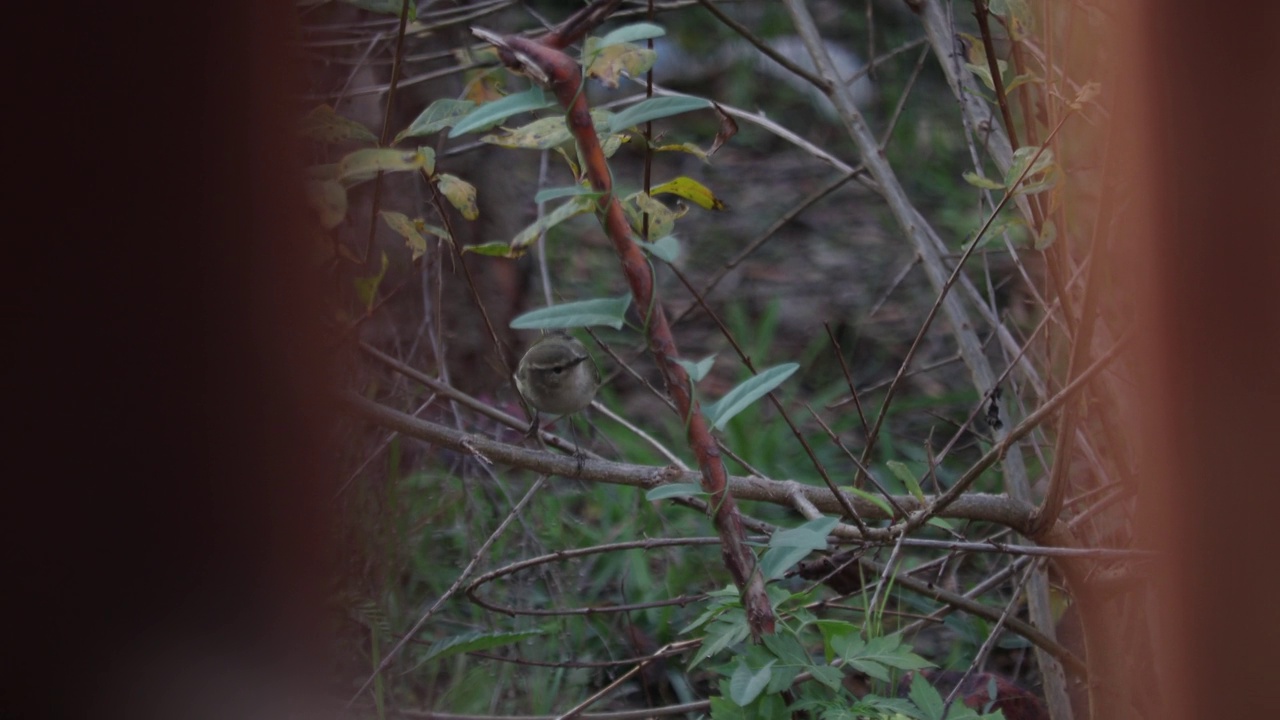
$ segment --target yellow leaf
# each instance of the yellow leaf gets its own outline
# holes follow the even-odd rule
[[[457,177],[450,174],[442,173],[437,176],[436,181],[440,190],[454,207],[458,209],[467,220],[475,220],[479,216],[476,200],[477,191],[475,187]]]
[[[380,213],[385,222],[396,232],[406,238],[406,244],[411,249],[412,257],[415,261],[425,253],[427,248],[426,240],[420,233],[416,223],[400,212],[382,211]]]
[[[680,204],[674,211],[661,202],[642,192],[637,192],[627,198],[623,206],[635,231],[639,234],[643,228],[643,216],[648,214],[648,231],[649,237],[660,238],[671,234],[674,227],[674,222],[688,212],[688,206]]]
[[[727,208],[726,204],[718,198],[705,186],[689,177],[683,176],[651,188],[651,195],[668,194],[673,194],[691,201],[704,209],[721,211]]]
[[[658,146],[653,148],[655,152],[659,152],[676,151],[691,154],[705,161],[709,161],[709,153],[703,150],[691,143],[684,143],[682,144],[674,144]]]
[[[594,58],[587,70],[587,75],[598,79],[608,88],[618,88],[620,78],[623,73],[636,78],[645,73],[652,67],[656,58],[656,52],[630,43],[622,43],[610,46],[597,52],[594,47],[598,44],[598,38],[588,38],[584,51],[586,56]]]

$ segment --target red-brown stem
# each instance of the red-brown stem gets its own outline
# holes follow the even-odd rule
[[[510,48],[536,63],[548,80],[549,87],[566,111],[567,124],[578,144],[581,158],[593,190],[600,193],[597,212],[619,258],[636,306],[643,316],[649,349],[664,377],[666,389],[687,425],[687,439],[701,469],[703,489],[711,495],[712,518],[722,543],[722,558],[742,596],[750,628],[755,637],[774,632],[775,619],[755,557],[746,543],[742,519],[734,500],[727,490],[727,474],[718,448],[705,419],[690,392],[691,384],[686,371],[675,361],[679,354],[663,308],[655,299],[651,266],[632,238],[632,230],[619,201],[612,194],[611,174],[594,128],[585,96],[581,91],[581,72],[577,63],[563,52],[533,40],[512,36],[504,39]]]

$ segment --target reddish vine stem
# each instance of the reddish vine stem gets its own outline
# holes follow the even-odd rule
[[[506,66],[536,79],[552,91],[566,111],[567,124],[576,141],[589,182],[598,195],[597,210],[604,229],[613,244],[636,305],[643,314],[648,347],[665,379],[666,389],[687,427],[687,440],[701,470],[703,490],[710,494],[709,510],[721,542],[722,558],[741,594],[751,634],[757,638],[774,632],[775,619],[755,557],[746,542],[743,520],[728,488],[727,473],[718,448],[706,420],[690,391],[692,385],[686,372],[675,360],[680,356],[662,305],[656,301],[651,266],[632,238],[633,233],[620,203],[613,195],[612,176],[594,128],[585,94],[581,93],[582,75],[578,63],[560,49],[579,38],[606,17],[618,0],[601,0],[589,6],[537,41],[513,35],[493,39]]]

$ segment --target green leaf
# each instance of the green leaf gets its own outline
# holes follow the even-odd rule
[[[890,504],[881,496],[853,487],[847,489],[858,497],[870,502],[878,507],[885,512],[888,517],[894,517],[895,512]]]
[[[754,673],[744,660],[740,658],[730,680],[730,698],[740,706],[745,707],[755,700],[769,683],[771,676],[771,669],[776,661],[770,661]]]
[[[859,657],[902,670],[913,670],[934,666],[931,662],[913,652],[910,645],[903,643],[900,635],[895,634],[871,639]]]
[[[776,531],[771,538],[768,549],[761,558],[760,565],[765,578],[770,580],[782,577],[786,571],[812,552],[827,548],[827,535],[838,523],[838,518],[822,517],[808,522],[796,528]]]
[[[549,229],[575,216],[589,212],[593,209],[594,203],[589,196],[575,196],[542,217],[524,229],[513,238],[510,243],[511,250],[516,253],[522,253]]]
[[[911,495],[922,503],[925,503],[925,496],[914,474],[906,464],[899,461],[888,461],[886,464],[890,470],[903,484]]]
[[[635,240],[636,244],[654,256],[668,263],[673,263],[679,258],[680,248],[679,242],[674,235],[666,235],[652,243],[645,242],[641,240]]]
[[[774,580],[783,577],[790,568],[810,554],[811,550],[796,546],[769,548],[760,559],[760,568],[765,580]]]
[[[1006,93],[1010,93],[1020,85],[1033,82],[1043,82],[1041,77],[1034,73],[1025,73],[1020,75],[1015,76],[1010,82],[1006,84]]]
[[[795,665],[791,666],[775,665],[772,670],[772,676],[764,692],[768,695],[772,695],[783,692],[792,686],[796,677],[802,672],[802,667]]]
[[[708,421],[717,429],[722,430],[725,424],[751,404],[777,387],[795,372],[800,366],[796,363],[786,363],[765,370],[734,388],[718,401],[702,408]]]
[[[618,44],[650,39],[665,36],[665,29],[656,24],[643,22],[622,26],[604,35],[596,46],[597,50]]]
[[[691,662],[686,671],[691,671],[697,664],[730,646],[741,642],[749,636],[750,630],[743,612],[724,614],[709,626],[702,646]]]
[[[626,311],[631,302],[631,295],[627,294],[619,298],[602,298],[568,303],[536,310],[521,315],[510,321],[510,327],[517,329],[564,329],[604,325],[617,329],[622,328]]]
[[[971,171],[962,172],[962,178],[969,184],[983,189],[996,190],[1002,190],[1006,187],[999,182],[986,178]]]
[[[756,716],[754,712],[749,714],[745,709],[734,703],[731,699],[721,696],[717,696],[709,699],[710,714],[711,720],[755,720]]]
[[[499,100],[478,106],[455,124],[448,134],[449,139],[468,133],[487,129],[514,115],[541,109],[551,106],[555,102],[547,98],[540,87],[535,86],[526,91],[509,95]]]
[[[980,79],[987,88],[994,91],[994,82],[988,66],[971,63],[966,63],[965,67],[967,68]]]
[[[483,633],[476,631],[465,633],[433,644],[427,654],[421,660],[419,664],[435,659],[441,659],[462,653],[486,650],[516,643],[532,637],[545,635],[545,631],[539,630],[530,631],[487,633]]]
[[[1040,146],[1031,145],[1018,148],[1014,153],[1012,162],[1005,176],[1005,187],[1012,187],[1021,179],[1024,184],[1030,184],[1041,174],[1047,173],[1056,167],[1052,148],[1044,148],[1042,152]],[[1035,192],[1025,187],[1015,188],[1024,192]]]
[[[697,383],[707,375],[713,367],[716,357],[714,354],[695,363],[690,361],[679,359],[676,360],[677,364],[684,368],[689,375],[692,382]]]
[[[769,547],[803,547],[809,550],[825,549],[827,545],[827,536],[838,524],[838,518],[824,516],[809,521],[795,528],[780,530],[774,533],[770,540]]]
[[[610,120],[609,129],[612,134],[645,122],[699,109],[709,108],[713,105],[707,99],[685,96],[651,98],[640,102],[613,116]]]
[[[942,697],[938,692],[920,673],[916,673],[913,677],[908,697],[923,714],[926,720],[941,720],[945,709]]]
[[[554,148],[571,140],[572,134],[564,116],[557,115],[538,119],[516,128],[502,129],[501,133],[484,135],[480,138],[481,142],[514,149],[535,149],[542,150]]]
[[[509,258],[513,259],[521,256],[524,253],[513,253],[509,244],[504,242],[491,242],[464,246],[461,250],[465,253],[471,253],[483,256]]]
[[[688,634],[734,607],[740,604],[740,596],[734,586],[730,585],[722,589],[707,593],[707,609],[694,621],[677,632],[682,635]]]
[[[837,692],[842,689],[843,677],[843,673],[841,669],[825,665],[814,665],[809,668],[809,672],[812,674],[813,678],[832,690]]]
[[[811,661],[806,651],[794,635],[783,633],[777,633],[763,636],[762,640],[766,648],[784,664],[796,666],[808,666]]]
[[[696,483],[668,483],[653,488],[646,492],[645,499],[649,501],[654,501],[677,497],[694,497],[708,494]]]
[[[431,134],[452,126],[461,118],[467,115],[475,106],[474,101],[443,98],[433,102],[405,129],[395,136],[393,145],[408,137],[417,137]]]
[[[323,104],[310,111],[301,121],[300,133],[307,138],[328,144],[349,140],[376,143],[378,139],[375,134],[359,122],[338,115],[330,105]]]
[[[344,156],[339,162],[337,170],[338,178],[349,185],[371,179],[379,172],[397,172],[412,171],[421,169],[430,175],[434,170],[434,152],[432,148],[423,147],[416,150],[404,150],[377,148],[357,150]]]

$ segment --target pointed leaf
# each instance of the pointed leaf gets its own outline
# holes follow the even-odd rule
[[[755,700],[768,684],[772,674],[771,670],[776,661],[772,660],[754,673],[741,657],[730,680],[730,698],[740,706],[745,707]]]
[[[925,496],[914,474],[906,464],[899,461],[888,461],[886,464],[890,470],[903,484],[910,494],[922,503],[925,503]]]
[[[792,546],[784,547],[770,547],[762,556],[760,562],[760,568],[765,580],[773,580],[782,578],[789,569],[808,556],[812,550],[804,547]]]
[[[979,188],[993,190],[1002,190],[1006,187],[998,181],[991,180],[971,171],[967,171],[962,174],[963,179],[969,184]]]
[[[407,246],[412,250],[412,259],[416,260],[426,253],[427,247],[426,239],[421,234],[413,221],[402,213],[390,211],[379,211],[383,219],[395,232],[405,237]]]
[[[711,103],[707,99],[685,96],[651,98],[640,102],[615,115],[611,119],[609,128],[611,132],[615,133],[645,122],[695,110],[711,107]]]
[[[454,207],[458,209],[466,220],[476,220],[479,215],[476,200],[477,191],[474,186],[450,174],[440,172],[435,179],[441,192]]]
[[[941,720],[945,709],[943,699],[936,689],[925,679],[921,673],[916,673],[913,677],[908,697],[923,714],[926,720]]]
[[[833,691],[839,692],[842,688],[843,678],[843,673],[841,669],[825,665],[817,665],[809,667],[809,672],[813,675],[814,679],[821,683]]]
[[[450,131],[447,137],[454,138],[470,132],[488,129],[517,114],[545,108],[552,105],[553,101],[548,99],[540,87],[535,86],[526,91],[513,94],[496,101],[478,106],[456,123]]]
[[[600,39],[597,48],[602,49],[617,44],[628,43],[660,37],[666,35],[665,30],[661,25],[645,22],[641,22],[622,26],[608,33]]]
[[[518,253],[522,253],[549,229],[575,216],[589,212],[593,209],[594,203],[591,198],[584,196],[576,196],[543,216],[520,232],[510,243],[511,251]]]
[[[1030,181],[1037,175],[1048,171],[1054,164],[1052,148],[1046,148],[1042,151],[1040,146],[1030,145],[1018,148],[1014,153],[1012,161],[1005,175],[1005,187],[1012,187],[1021,180]]]
[[[485,135],[480,138],[481,142],[514,149],[535,149],[544,150],[558,146],[571,140],[572,135],[564,116],[553,116],[536,120],[517,128],[504,129],[499,133]]]
[[[449,98],[444,98],[432,102],[408,127],[397,134],[392,144],[396,144],[408,137],[416,137],[429,135],[451,126],[471,111],[477,105],[469,100],[461,100]]]
[[[608,326],[619,330],[624,323],[625,313],[631,302],[631,295],[627,294],[619,298],[602,298],[568,303],[536,310],[521,315],[510,321],[510,327],[517,329],[564,329],[595,326]]]
[[[879,508],[889,517],[895,517],[895,512],[892,507],[885,499],[878,495],[857,488],[849,487],[849,492],[875,505]]]
[[[690,361],[679,359],[676,360],[677,364],[684,368],[689,375],[692,382],[697,383],[707,375],[713,367],[716,357],[714,354],[695,363]]]
[[[529,630],[531,631],[484,633],[476,631],[466,633],[434,643],[419,664],[435,659],[441,659],[462,653],[486,650],[513,644],[534,637],[545,635],[543,630]]]
[[[416,150],[402,150],[378,148],[358,150],[343,157],[338,164],[338,178],[350,185],[373,178],[378,172],[401,172],[423,169],[429,174],[434,171],[434,150],[424,147]]]
[[[745,613],[739,610],[738,612],[727,612],[707,627],[707,634],[703,641],[703,645],[690,663],[686,671],[691,671],[702,661],[718,653],[725,648],[743,641],[750,633],[750,629],[746,622]]]
[[[668,152],[672,151],[688,153],[697,157],[705,162],[709,161],[710,153],[701,149],[692,143],[677,144],[665,145],[653,147],[654,152]]]
[[[501,133],[486,135],[480,138],[481,141],[503,147],[542,150],[558,147],[572,140],[572,134],[563,114],[539,119],[514,129],[503,129]],[[591,115],[597,134],[607,131],[609,119],[613,113],[607,110],[592,110]]]
[[[1035,73],[1026,73],[1016,76],[1006,84],[1006,93],[1010,93],[1019,86],[1027,83],[1036,82],[1043,82],[1043,79]]]
[[[727,209],[725,203],[717,197],[705,186],[689,177],[681,176],[667,182],[651,188],[650,195],[655,196],[666,193],[673,194],[691,201],[705,209],[721,211]]]
[[[464,246],[461,250],[465,253],[471,253],[484,256],[508,258],[513,259],[523,256],[523,252],[519,253],[513,252],[509,244],[504,242],[491,242],[489,243],[477,244]]]
[[[827,536],[838,524],[838,518],[824,516],[809,521],[795,528],[779,530],[773,533],[769,543],[769,547],[801,547],[807,550],[814,550],[825,549],[827,545]]]
[[[694,497],[708,494],[696,483],[668,483],[653,488],[646,492],[645,499],[649,501],[654,501],[677,497]]]
[[[680,248],[679,241],[672,235],[667,235],[652,243],[636,240],[636,244],[654,256],[668,263],[673,263],[678,259],[680,252]]]
[[[725,424],[751,404],[777,387],[795,372],[800,366],[795,363],[786,363],[765,370],[734,388],[719,401],[702,409],[708,420],[716,429],[722,430]]]

